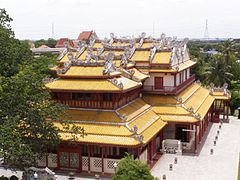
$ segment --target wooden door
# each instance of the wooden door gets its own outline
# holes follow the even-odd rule
[[[154,79],[155,89],[163,89],[163,77],[155,77]]]

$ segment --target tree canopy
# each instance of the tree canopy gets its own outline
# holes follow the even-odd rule
[[[210,83],[214,83],[215,87],[216,86],[222,87],[224,83],[227,83],[232,94],[232,96],[230,104],[232,113],[233,113],[235,109],[239,106],[239,102],[240,92],[239,94],[240,86],[240,62],[236,59],[240,59],[240,44],[238,41],[229,39],[229,40],[221,42],[217,41],[218,42],[189,42],[189,46],[191,57],[197,58],[198,62],[193,70],[193,72],[200,81],[205,85],[210,85]],[[209,54],[205,51],[216,49],[218,54]]]
[[[129,155],[128,155],[122,159],[121,160],[118,164],[116,171],[112,179],[115,180],[154,180],[154,177],[152,176],[148,167],[147,164],[139,160],[135,160]]]
[[[11,19],[4,9],[0,9],[0,154],[9,165],[13,165],[20,168],[28,167],[36,164],[37,156],[46,151],[46,147],[51,147],[57,144],[59,141],[58,129],[53,126],[52,120],[59,119],[64,109],[63,106],[51,100],[50,94],[44,87],[42,80],[45,76],[49,76],[48,71],[48,65],[54,63],[49,57],[45,56],[38,58],[34,58],[27,45],[15,38],[10,26]]]
[[[6,12],[5,9],[0,9],[0,76],[9,77],[14,75],[18,73],[21,66],[27,63],[31,64],[32,56],[31,52],[29,49],[27,44],[23,43],[18,40],[14,38],[14,34],[11,29],[10,24],[12,20]]]
[[[34,42],[36,48],[40,47],[42,45],[46,45],[51,48],[54,48],[57,42],[55,39],[50,38],[46,40],[43,39],[39,40],[38,40]]]

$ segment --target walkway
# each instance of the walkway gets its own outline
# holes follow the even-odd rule
[[[219,128],[219,124],[214,123],[209,133],[205,143],[199,155],[200,156],[178,156],[171,154],[167,154],[163,155],[151,171],[154,176],[161,178],[165,174],[168,180],[237,180],[238,167],[238,163],[240,148],[240,120],[238,120],[234,117],[230,117],[230,123],[224,123],[220,131],[220,134],[218,138],[217,145],[213,147],[213,142]],[[173,170],[169,172],[169,164],[173,163]],[[178,159],[178,163],[174,165],[174,159],[176,156]],[[210,149],[214,148],[214,153],[212,156],[210,153]]]

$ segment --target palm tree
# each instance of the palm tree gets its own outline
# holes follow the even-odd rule
[[[220,45],[219,50],[222,54],[224,56],[224,60],[226,64],[229,64],[232,59],[236,59],[234,58],[235,56],[236,49],[236,45],[235,41],[234,41],[230,39],[226,41],[221,44]]]
[[[230,84],[232,77],[233,79],[233,74],[229,72],[230,66],[226,63],[224,55],[215,55],[211,61],[210,61],[208,66],[206,68],[204,73],[205,77],[205,80],[208,84],[213,83],[217,86],[219,87],[226,83]]]

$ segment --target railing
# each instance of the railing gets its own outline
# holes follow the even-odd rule
[[[113,101],[109,101],[93,100],[81,100],[61,99],[57,99],[57,102],[67,105],[71,107],[91,108],[102,109],[114,109],[119,107],[135,99],[139,96],[139,93],[137,92],[129,95],[129,94],[118,100]]]
[[[160,89],[155,88],[155,86],[148,86],[144,85],[143,90],[145,92],[154,92],[160,94],[175,94],[179,92],[190,84],[195,81],[195,75],[193,75],[186,80],[177,86],[176,87],[172,86],[164,86]]]
[[[162,151],[165,153],[178,154],[182,154],[182,145],[181,141],[173,139],[166,139],[162,141],[162,148],[163,146]]]
[[[58,102],[69,106],[71,107],[75,107],[90,108],[98,108],[113,109],[115,104],[117,103],[115,103],[111,101],[91,101],[75,100],[58,100]]]

